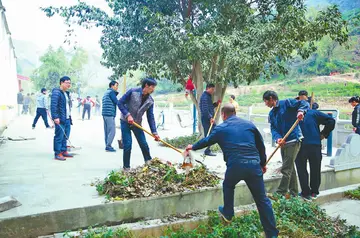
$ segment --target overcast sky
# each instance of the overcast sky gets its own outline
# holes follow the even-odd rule
[[[49,18],[39,9],[40,7],[55,6],[62,6],[76,4],[78,0],[2,0],[3,4],[6,9],[6,16],[13,39],[19,40],[30,41],[39,46],[42,50],[47,48],[50,45],[57,47],[63,44],[65,37],[66,31],[68,28],[60,17],[56,16]],[[100,36],[100,29],[93,28],[95,29],[88,30],[81,28],[75,28],[77,36],[78,46],[82,46],[88,50],[102,52],[98,43]],[[103,8],[103,9],[107,7],[105,0],[84,0],[84,2]]]

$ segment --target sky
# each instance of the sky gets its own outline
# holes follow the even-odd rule
[[[67,45],[63,44],[68,27],[58,15],[51,18],[46,17],[45,13],[40,10],[40,7],[56,6],[55,7],[72,5],[77,3],[77,0],[1,0],[7,12],[5,12],[11,34],[13,39],[18,40],[29,41],[35,43],[41,50],[45,50],[50,45],[55,47],[62,46],[68,49]],[[88,30],[75,26],[76,40],[79,46],[83,47],[89,51],[101,53],[101,49],[98,42],[101,34],[101,29],[95,28]],[[105,0],[82,0],[89,4],[94,5],[103,9],[107,8]]]

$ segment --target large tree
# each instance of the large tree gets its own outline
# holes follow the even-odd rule
[[[284,62],[292,58],[296,53],[306,58],[316,50],[315,43],[327,34],[342,45],[348,38],[346,26],[337,7],[333,6],[319,12],[315,18],[306,18],[306,8],[303,0],[168,0],[106,0],[111,11],[109,14],[100,9],[81,2],[74,6],[57,8],[51,7],[42,9],[50,17],[57,13],[64,18],[67,25],[76,24],[87,27],[95,26],[104,28],[100,43],[104,51],[103,56],[103,65],[113,69],[115,75],[120,76],[128,70],[134,70],[139,68],[156,77],[164,76],[175,82],[182,82],[191,74],[198,92],[197,97],[192,99],[196,105],[203,90],[203,82],[216,82],[216,91],[215,100],[223,98],[227,85],[231,83],[236,86],[243,82],[251,82],[262,76],[268,77],[274,73],[287,73]]]
[[[55,50],[50,46],[44,54],[40,57],[41,65],[36,69],[34,71],[31,77],[32,80],[36,89],[39,90],[44,87],[48,89],[48,90],[58,86],[60,78],[65,75],[70,76],[71,80],[75,88],[77,83],[81,81],[82,85],[86,84],[86,80],[82,75],[84,65],[88,62],[88,55],[86,51],[81,48],[77,48],[74,52],[67,52],[61,47]]]

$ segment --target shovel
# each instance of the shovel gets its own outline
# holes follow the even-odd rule
[[[186,169],[187,173],[189,170],[189,169],[193,167],[193,165],[191,161],[191,156],[189,151],[188,151],[184,153],[180,150],[172,145],[161,139],[159,139],[159,141],[168,147],[176,151],[181,154],[184,158],[183,165],[182,163],[181,168]],[[154,135],[135,122],[133,122],[132,125],[133,125],[140,129],[155,139],[156,139]]]

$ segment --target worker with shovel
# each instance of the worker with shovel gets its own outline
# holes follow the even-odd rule
[[[203,127],[204,133],[204,137],[209,134],[209,129],[211,132],[211,128],[215,128],[216,124],[215,123],[214,112],[214,108],[218,106],[221,102],[220,100],[217,102],[213,103],[212,98],[212,96],[215,92],[215,85],[211,83],[206,85],[206,89],[201,96],[200,101],[201,121]],[[216,156],[216,154],[212,153],[210,147],[209,147],[205,149],[204,155],[211,156]]]
[[[60,87],[52,89],[51,102],[51,117],[53,120],[55,125],[54,148],[55,156],[55,160],[65,161],[67,157],[68,159],[74,156],[67,152],[67,139],[69,138],[71,125],[72,124],[70,112],[71,107],[71,103],[70,94],[67,90],[71,87],[71,79],[67,76],[65,76],[60,79]]]
[[[150,128],[151,132],[157,142],[160,138],[157,133],[153,110],[154,105],[154,101],[150,94],[153,93],[157,84],[156,80],[151,78],[144,78],[141,83],[141,88],[133,88],[127,91],[121,98],[118,102],[118,107],[121,112],[121,131],[123,144],[124,148],[123,157],[123,168],[126,172],[130,170],[130,160],[132,144],[132,139],[131,132],[132,130],[138,142],[142,152],[145,162],[148,163],[151,159],[149,147],[146,140],[145,136],[144,131],[137,127],[131,124],[135,122],[141,126],[142,118],[146,111],[148,121]]]
[[[225,221],[230,222],[234,215],[234,191],[236,184],[243,180],[245,181],[254,199],[259,212],[260,218],[266,237],[277,237],[279,232],[276,227],[276,223],[271,203],[266,196],[264,184],[263,175],[266,171],[265,163],[266,159],[265,146],[261,134],[253,123],[244,119],[237,117],[235,108],[231,103],[226,103],[221,110],[221,115],[224,122],[216,127],[209,136],[192,145],[188,145],[186,150],[198,150],[214,144],[218,143],[223,153],[227,168],[225,174],[225,178],[223,184],[223,192],[224,206],[219,206],[219,211]]]
[[[279,100],[277,93],[273,91],[266,91],[263,95],[263,101],[267,107],[272,108],[269,114],[269,121],[271,125],[271,129],[272,137],[281,147],[282,165],[281,169],[282,177],[280,184],[276,192],[277,194],[285,196],[290,190],[290,195],[294,196],[298,196],[298,185],[296,172],[294,164],[301,145],[301,141],[303,137],[301,130],[297,122],[302,120],[305,112],[309,109],[309,105],[306,101],[293,99]],[[295,126],[294,128],[285,140],[283,138],[293,126],[295,122]],[[273,194],[269,194],[270,198],[277,196]]]

